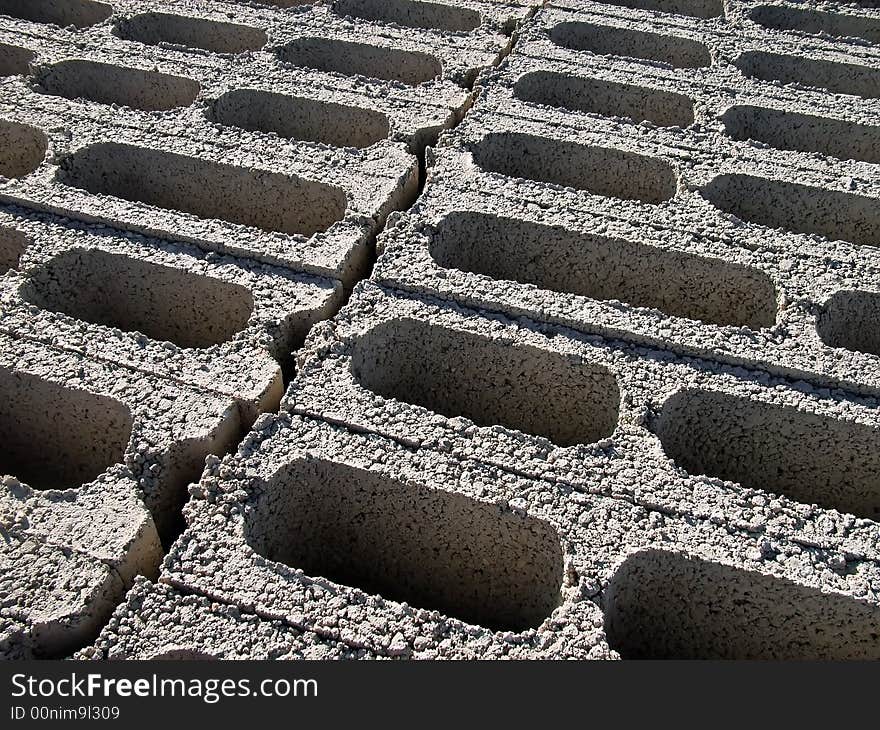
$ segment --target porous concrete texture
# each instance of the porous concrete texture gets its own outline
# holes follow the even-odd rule
[[[0,649],[4,655],[62,656],[96,635],[137,575],[155,575],[163,554],[160,539],[172,540],[188,483],[198,478],[207,454],[225,452],[238,438],[242,427],[235,401],[59,349],[0,334],[0,385],[4,402],[0,424],[3,441],[0,493],[4,584],[2,608],[3,640]]]
[[[243,3],[186,2],[116,3],[108,20],[83,28],[60,29],[45,22],[54,16],[56,2],[39,11],[17,3],[0,31],[0,44],[8,50],[8,77],[0,83],[0,139],[10,139],[0,160],[0,174],[10,179],[0,189],[0,199],[151,235],[191,241],[201,247],[337,278],[349,286],[366,271],[373,240],[389,211],[411,204],[418,184],[417,153],[460,118],[470,99],[460,83],[472,82],[479,69],[497,60],[510,42],[488,23],[467,33],[396,27],[342,17],[325,7],[261,8]],[[486,4],[485,17],[507,22],[532,11],[527,6]],[[346,68],[332,68],[333,59],[348,61]]]
[[[880,117],[874,86],[831,93],[818,88],[823,77],[804,78],[796,85],[747,77],[737,64],[747,54],[800,52],[797,69],[809,68],[804,58],[839,57],[873,75],[880,66],[878,50],[865,42],[789,35],[713,20],[617,8],[594,2],[571,2],[568,9],[544,9],[525,29],[506,63],[480,80],[480,98],[465,121],[436,148],[424,196],[383,235],[374,279],[389,285],[613,337],[621,336],[661,349],[718,360],[877,395],[877,349],[863,325],[877,291]],[[625,38],[642,50],[659,50],[649,58],[628,58]],[[848,65],[833,76],[843,81],[859,77]],[[653,47],[640,34],[667,31]],[[702,56],[688,45],[699,40]]]
[[[779,537],[715,522],[684,511],[679,515],[581,491],[561,479],[529,477],[488,464],[300,418],[264,416],[234,458],[211,463],[186,510],[189,526],[164,562],[163,580],[176,587],[376,653],[407,658],[608,658],[615,651],[624,656],[708,656],[748,658],[877,658],[877,561],[840,550],[804,544],[793,529]],[[597,466],[590,470],[595,481],[626,484],[644,476]],[[836,519],[816,508],[803,523]],[[746,521],[761,510],[742,509]]]
[[[93,8],[89,3],[10,3],[0,35],[0,74],[11,75],[0,87],[0,140],[16,141],[0,159],[0,175],[13,179],[1,187],[0,199],[154,235],[189,240],[200,246],[339,278],[349,287],[366,272],[373,240],[389,211],[411,204],[417,188],[417,155],[445,128],[456,123],[471,100],[466,90],[481,68],[498,61],[511,42],[503,33],[532,12],[535,4],[476,0],[463,9],[454,4],[402,3],[341,2],[332,7],[285,2],[282,9],[254,4],[186,0],[182,2],[122,2]],[[133,167],[142,170],[136,181],[127,174]],[[51,23],[74,26],[62,30]]]
[[[694,514],[743,528],[797,536],[805,542],[875,556],[879,502],[869,496],[878,482],[872,442],[880,436],[877,400],[705,360],[685,359],[625,342],[464,308],[439,300],[393,292],[362,283],[352,301],[332,321],[316,326],[300,356],[299,374],[282,403],[285,409],[362,431],[373,432],[414,448],[426,448],[464,460],[474,459],[536,478],[554,476],[587,491],[620,498],[673,513]],[[619,471],[640,477],[621,481],[596,478],[594,469]],[[828,509],[819,522],[804,521],[817,504]]]
[[[337,8],[239,3],[105,3],[82,0],[23,2],[0,2],[0,319],[6,386],[3,522],[9,578],[4,591],[4,656],[61,656],[92,640],[138,574],[155,578],[162,555],[179,531],[186,484],[200,475],[206,454],[230,451],[259,413],[276,409],[293,368],[293,353],[314,323],[335,313],[345,292],[372,265],[374,238],[390,211],[412,203],[419,183],[419,157],[442,129],[457,124],[471,100],[466,84],[508,49],[511,26],[534,10],[528,4],[475,2],[468,8],[424,6],[407,29],[372,19],[368,3]],[[351,63],[347,68],[323,68],[341,48]]]
[[[0,330],[14,336],[36,340],[233,398],[241,404],[243,421],[251,422],[260,411],[275,410],[283,392],[282,372],[312,324],[335,313],[342,295],[339,281],[295,273],[270,265],[202,251],[190,245],[160,241],[17,209],[0,209],[0,230],[27,242],[13,270],[0,279]]]
[[[377,659],[382,657],[365,649],[330,640],[313,633],[297,630],[282,622],[263,619],[229,604],[218,603],[197,595],[181,593],[164,584],[155,584],[144,578],[138,578],[134,586],[108,623],[98,642],[75,655],[79,659],[108,660],[294,660],[298,659],[319,660]]]
[[[0,0],[0,385],[8,397],[2,410],[0,655],[92,659],[353,659],[880,658],[880,121],[880,11],[873,2],[709,0]]]
[[[122,112],[111,105],[89,104],[37,92],[17,78],[1,86],[3,103],[0,109],[12,159],[0,161],[1,172],[11,179],[0,186],[0,200],[156,236],[191,242],[203,248],[287,266],[349,282],[363,271],[377,226],[391,210],[412,200],[417,186],[417,161],[403,143],[384,142],[367,149],[331,147],[215,125],[206,119],[159,119],[156,112]]]

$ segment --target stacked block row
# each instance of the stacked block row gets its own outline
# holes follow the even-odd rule
[[[354,0],[328,6],[289,2],[1,1],[0,8],[0,381],[5,398],[2,509],[4,584],[0,609],[0,654],[7,657],[63,656],[92,641],[138,576],[156,580],[163,555],[181,531],[188,484],[198,481],[207,456],[232,451],[260,413],[276,410],[294,367],[294,353],[314,324],[333,315],[349,289],[372,265],[374,241],[389,213],[410,204],[418,191],[423,150],[464,115],[477,73],[507,52],[513,27],[535,10],[527,3],[480,0],[425,5]]]
[[[73,626],[89,605],[110,608],[120,594],[97,570],[112,565],[131,592],[81,658],[876,658],[880,652],[880,492],[877,345],[880,115],[876,9],[818,4],[557,0],[537,9],[497,2],[379,3],[363,0],[308,7],[212,2],[123,2],[75,36],[91,62],[117,67],[111,56],[139,43],[140,69],[196,83],[173,109],[121,109],[65,91],[66,38],[41,38],[38,24],[15,26],[41,41],[10,43],[34,54],[26,75],[8,81],[7,124],[45,135],[37,165],[7,163],[23,173],[0,188],[12,226],[35,240],[5,277],[3,337],[213,397],[248,434],[232,456],[210,456],[200,481],[191,478],[184,527],[157,571],[134,565],[134,555],[162,553],[156,537],[129,528],[124,545],[69,531],[54,511],[41,532],[30,526],[46,513],[30,485],[6,479],[22,503],[13,521],[19,566],[36,566],[59,545],[95,568],[91,599],[58,607],[56,625]],[[201,276],[189,300],[161,295],[162,311],[149,317],[124,298],[138,281],[166,282],[154,269],[126,269],[125,258]],[[269,189],[248,198],[248,180],[228,170],[228,183],[205,196],[191,167],[231,158]],[[128,283],[90,300],[79,284],[99,270]],[[365,114],[348,127],[324,105],[337,90]],[[11,611],[8,635],[38,641],[37,621]],[[281,202],[303,201],[296,226],[261,216]],[[138,484],[130,514],[148,517],[154,486]],[[186,326],[186,316],[207,301],[207,327]],[[272,362],[295,374],[282,398]],[[369,281],[361,283],[376,235],[379,257]],[[93,452],[116,427],[85,435]],[[35,592],[44,584],[37,568],[21,567]],[[277,91],[317,102],[286,107]],[[138,475],[138,446],[123,476]],[[252,303],[246,326],[240,324],[240,302]],[[134,180],[118,200],[109,188]],[[38,235],[50,222],[66,235]],[[161,438],[148,451],[161,463]]]

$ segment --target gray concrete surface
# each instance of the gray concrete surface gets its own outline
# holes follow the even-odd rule
[[[291,367],[292,354],[314,323],[333,314],[341,302],[342,288],[337,280],[294,273],[287,269],[203,251],[189,244],[164,242],[93,225],[77,224],[18,208],[0,209],[0,229],[26,238],[27,243],[13,270],[0,280],[0,297],[4,310],[0,331],[78,352],[235,398],[242,408],[242,420],[249,423],[262,411],[275,409],[283,392],[282,366]]]
[[[161,540],[169,545],[177,531],[188,483],[198,478],[207,455],[233,447],[242,429],[241,416],[233,399],[40,343],[0,333],[0,383],[4,403],[0,427],[4,444],[0,501],[4,539],[0,543],[4,571],[3,604],[0,613],[0,655],[61,657],[95,635],[137,575],[156,575],[163,555]]]
[[[359,659],[878,658],[880,654],[880,334],[880,10],[868,3],[725,0],[226,0],[0,0],[0,388],[5,396],[0,411],[0,656],[95,659]]]
[[[298,630],[280,621],[266,620],[228,604],[218,603],[194,594],[181,593],[164,584],[155,584],[144,578],[138,578],[123,604],[118,608],[95,644],[78,652],[75,658],[85,660],[223,660],[346,660],[383,658],[365,649],[330,640],[313,633]]]

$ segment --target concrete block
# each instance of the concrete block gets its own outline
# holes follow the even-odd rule
[[[731,62],[743,48],[784,48],[804,41],[716,20],[585,2],[542,10],[523,30],[513,53],[502,66],[481,77],[479,98],[465,120],[432,151],[425,191],[411,211],[398,215],[382,235],[373,279],[384,285],[638,343],[684,355],[703,357],[875,396],[877,361],[870,342],[855,334],[877,291],[876,210],[880,196],[875,167],[880,124],[875,102],[804,87],[776,86],[748,79]],[[705,69],[675,69],[669,64],[566,47],[555,36],[600,16],[627,31],[654,23],[691,39],[702,38],[714,61]],[[860,63],[877,50],[864,43],[810,40],[817,43]]]
[[[94,643],[78,652],[76,658],[86,660],[150,660],[155,659],[178,660],[311,660],[376,659],[380,655],[293,628],[279,621],[268,620],[241,611],[233,605],[221,604],[193,594],[183,594],[167,586],[140,577]]]
[[[10,203],[154,236],[193,243],[201,248],[286,266],[349,282],[362,273],[376,228],[390,211],[411,199],[417,184],[417,160],[399,144],[385,144],[371,150],[329,149],[256,135],[232,157],[228,146],[177,132],[170,135],[147,117],[140,118],[141,127],[115,127],[113,107],[102,108],[97,119],[72,116],[64,108],[79,104],[57,97],[35,100],[36,93],[14,79],[4,90],[4,105],[0,114],[19,145],[15,157],[2,162],[15,177],[1,186],[0,199]],[[243,132],[213,127],[205,119],[201,125],[217,130],[241,146]],[[55,130],[53,142],[36,127]],[[142,172],[135,180],[128,174],[134,167]],[[29,125],[15,121],[27,117]]]
[[[220,54],[192,54],[183,48],[144,46],[133,56],[131,44],[112,36],[93,39],[84,50],[81,36],[60,36],[40,27],[26,34],[13,27],[2,32],[10,47],[28,55],[28,62],[11,68],[21,75],[31,73],[35,89],[44,94],[79,102],[73,109],[94,111],[110,104],[127,107],[118,112],[138,118],[137,111],[158,113],[178,120],[185,118],[208,134],[217,134],[216,125],[285,139],[341,147],[367,147],[385,140],[405,142],[415,150],[436,137],[441,128],[456,122],[468,100],[468,92],[445,80],[417,87],[359,76],[326,75],[312,69],[283,66],[272,53],[251,54],[245,58]],[[235,129],[220,129],[228,138]]]
[[[113,8],[110,4],[93,0],[62,0],[58,2],[54,0],[1,0],[0,5],[0,14],[35,23],[51,24],[58,26],[73,26],[79,29],[85,28],[105,22],[112,16]]]
[[[873,560],[846,560],[843,553],[804,546],[788,537],[769,539],[704,520],[674,516],[615,499],[583,494],[560,482],[530,478],[492,466],[297,417],[263,418],[235,456],[212,462],[187,509],[188,528],[165,562],[161,581],[257,615],[375,651],[410,658],[558,658],[663,657],[814,658],[875,656],[879,609],[876,597],[877,565]]]
[[[160,3],[123,0],[101,17],[78,6],[12,4],[3,11],[11,17],[0,34],[2,73],[15,74],[2,83],[0,139],[7,151],[0,158],[0,175],[11,179],[0,186],[0,200],[159,237],[188,241],[204,249],[251,258],[341,280],[349,288],[368,271],[375,236],[389,212],[410,205],[418,190],[417,158],[442,129],[456,124],[471,101],[466,89],[482,69],[496,62],[511,44],[507,33],[533,12],[534,3],[475,0],[466,8],[450,3],[399,2],[395,7],[359,2],[297,7],[187,0]],[[128,173],[134,166],[142,171],[135,183]],[[475,27],[462,27],[476,17]]]
[[[440,300],[397,293],[365,283],[333,321],[316,326],[300,354],[299,371],[281,408],[357,430],[376,433],[407,446],[479,461],[534,478],[562,480],[577,490],[617,498],[687,517],[716,520],[736,528],[798,538],[805,543],[876,558],[877,508],[870,485],[877,477],[869,456],[878,433],[877,400],[711,360],[677,357],[671,353],[494,313],[469,310]],[[823,519],[812,521],[818,505]],[[610,471],[620,478],[597,477]],[[805,444],[796,450],[783,444]]]
[[[105,516],[132,511],[141,514],[140,506],[133,507],[130,492],[140,493],[163,535],[169,534],[189,481],[198,480],[207,454],[222,453],[232,446],[242,430],[239,411],[233,399],[196,390],[167,379],[162,379],[35,342],[1,335],[0,365],[7,394],[3,428],[7,444],[4,473],[15,477],[8,485],[19,501],[50,499],[49,512],[67,513],[73,510],[98,510],[106,504]],[[89,535],[92,528],[100,529],[100,520],[70,513],[58,539],[79,539],[98,546],[101,538]],[[55,456],[48,459],[43,441],[54,446]],[[121,534],[118,527],[108,530],[117,540]],[[118,498],[109,497],[107,491],[118,491]],[[28,529],[42,529],[35,522]]]
[[[880,306],[880,13],[872,0],[852,4],[750,0],[102,0],[0,0],[0,386],[0,438],[0,656],[98,659],[617,659],[640,658],[863,659],[880,657],[880,336],[875,335]]]
[[[155,575],[163,554],[160,537],[168,546],[179,529],[180,511],[189,482],[199,479],[207,454],[228,451],[239,437],[242,428],[238,409],[233,399],[190,389],[184,385],[87,358],[81,354],[4,335],[0,335],[0,384],[4,401],[0,422],[4,446],[0,475],[0,518],[5,588],[0,588],[4,616],[15,624],[3,641],[3,652],[13,656],[61,656],[93,639],[137,575]]]
[[[0,544],[0,594],[3,598],[0,610],[0,659],[62,658],[85,643],[93,641],[123,595],[126,588],[121,579],[107,564],[84,555],[35,541],[10,536]]]
[[[11,74],[3,83],[0,135],[10,140],[0,161],[0,175],[9,178],[0,194],[5,201],[156,236],[188,241],[205,249],[249,257],[340,280],[350,287],[369,268],[372,243],[387,214],[412,202],[419,182],[416,156],[446,127],[456,123],[469,104],[469,93],[455,82],[471,83],[479,70],[496,61],[510,40],[487,25],[462,33],[378,25],[339,16],[326,7],[275,9],[233,4],[243,23],[229,23],[230,4],[205,2],[119,3],[111,20],[87,30],[49,26],[24,7],[7,9],[13,17],[0,34]],[[527,6],[484,4],[488,17],[504,6],[514,9],[510,19],[531,12]],[[125,175],[134,165],[143,171],[136,185]],[[352,62],[349,68],[332,68],[334,58]]]
[[[275,409],[283,391],[282,366],[290,370],[293,353],[313,323],[333,315],[342,297],[340,282],[217,254],[207,254],[190,245],[164,242],[93,225],[79,224],[17,208],[0,209],[0,229],[9,241],[7,259],[20,251],[14,267],[0,282],[0,329],[15,337],[32,339],[235,399],[240,405],[245,426],[262,411]]]
[[[789,3],[781,3],[777,5],[759,4],[752,7],[746,6],[737,8],[737,17],[741,17],[744,22],[752,22],[763,28],[780,31],[791,31],[808,35],[824,35],[837,37],[862,39],[871,43],[880,43],[880,21],[877,16],[858,7],[858,3],[853,7],[846,6],[831,12],[822,9],[810,7],[805,8]],[[866,2],[865,7],[870,7],[870,3]]]
[[[239,606],[242,610],[386,655],[421,658],[537,657],[554,655],[584,658],[608,654],[598,636],[598,609],[565,581],[570,562],[551,524],[501,504],[494,486],[480,499],[473,491],[455,486],[461,467],[454,462],[439,467],[421,454],[406,462],[404,449],[372,436],[358,436],[319,422],[265,416],[241,447],[238,460],[218,461],[209,469],[186,510],[189,527],[166,558],[161,580],[178,588]],[[430,475],[435,473],[444,486],[436,489]],[[558,609],[564,591],[571,599]]]
[[[404,2],[397,10],[385,2],[381,9],[382,19],[365,17],[376,14],[366,2],[351,2],[346,5],[303,4],[285,11],[206,0],[181,0],[174,2],[124,0],[118,4],[114,26],[118,35],[127,40],[153,45],[162,43],[199,50],[232,54],[265,50],[275,54],[283,63],[331,74],[357,75],[414,85],[430,82],[440,75],[465,85],[471,82],[480,68],[491,63],[495,56],[506,47],[507,38],[492,26],[509,25],[528,12],[528,6],[508,6],[512,12],[505,13],[502,5],[490,2],[477,3],[485,15],[496,20],[465,30],[438,27],[459,7]],[[424,27],[387,22],[388,17],[396,14],[399,19],[414,18],[420,13],[434,16],[435,21],[420,23]],[[234,7],[235,23],[229,23],[230,7]],[[359,13],[361,17],[346,16],[352,12]]]

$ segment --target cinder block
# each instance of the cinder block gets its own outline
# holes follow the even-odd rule
[[[811,545],[877,558],[877,471],[870,456],[880,433],[876,399],[708,360],[677,357],[670,353],[497,314],[464,309],[448,302],[393,292],[363,283],[335,320],[316,326],[300,354],[299,373],[286,395],[281,408],[353,429],[376,433],[408,446],[479,461],[534,478],[564,481],[576,490],[630,501],[668,513],[719,521],[736,528],[792,537]],[[808,520],[818,505],[824,508],[821,521]],[[610,471],[621,477],[610,481],[596,476]]]
[[[0,112],[20,142],[15,158],[6,161],[15,177],[0,186],[0,198],[10,203],[163,238],[193,243],[204,249],[251,258],[349,282],[367,266],[369,245],[388,212],[409,202],[417,185],[417,160],[399,144],[386,143],[370,150],[317,147],[254,134],[242,149],[242,132],[227,132],[227,143],[165,131],[146,117],[139,119],[141,127],[116,127],[114,108],[104,107],[96,118],[70,116],[63,107],[78,104],[51,96],[36,102],[34,93],[15,80],[4,92],[5,106]],[[44,158],[48,137],[36,127],[55,130],[49,156]],[[30,126],[14,120],[28,118]],[[129,172],[140,170],[134,179]]]
[[[455,3],[400,2],[392,6],[361,1],[325,5],[228,3],[197,0],[150,2],[124,0],[114,5],[8,4],[9,24],[0,31],[1,73],[17,74],[1,84],[0,143],[9,136],[5,157],[0,155],[0,175],[11,179],[0,186],[0,200],[159,237],[183,240],[213,251],[248,257],[340,280],[349,288],[370,269],[372,244],[388,213],[412,203],[419,183],[417,158],[442,129],[456,124],[471,101],[466,89],[480,70],[498,61],[511,44],[506,32],[532,13],[536,3],[474,0],[463,7]],[[141,171],[135,182],[129,173],[134,167]]]
[[[0,543],[0,593],[3,597],[3,604],[0,608],[0,659],[62,658],[97,635],[125,592],[125,586],[110,566],[99,560],[33,540],[22,539],[12,534]]]
[[[880,13],[868,4],[703,0],[126,0],[0,1],[0,390],[4,395],[0,494],[0,653],[3,657],[361,659],[878,658],[880,626],[880,336],[874,336],[880,308]]]
[[[293,353],[311,326],[336,311],[342,296],[339,282],[216,254],[207,254],[190,245],[164,242],[10,208],[0,210],[0,229],[9,241],[9,259],[20,249],[23,239],[28,244],[0,284],[0,329],[12,336],[36,340],[231,398],[240,403],[245,426],[262,411],[275,409],[283,391],[281,364],[289,369]]]
[[[104,503],[109,516],[113,500],[104,491],[120,490],[120,511],[132,510],[129,491],[140,491],[162,534],[168,534],[183,499],[187,483],[199,479],[206,455],[227,451],[243,430],[238,409],[232,398],[192,389],[168,379],[162,379],[35,342],[1,335],[0,365],[7,393],[4,420],[5,439],[10,446],[4,457],[14,479],[8,485],[20,490],[16,499],[25,501],[47,489],[52,498],[73,488],[74,501],[56,500],[52,510],[96,509],[100,515]],[[84,519],[77,528],[73,514],[62,532],[72,538],[81,533],[90,542],[89,529],[101,527],[98,518]],[[55,446],[56,458],[48,459],[43,442]],[[97,480],[95,487],[80,491]],[[34,523],[28,529],[41,529]]]
[[[674,15],[709,20],[726,16],[726,10],[723,3],[719,0],[598,0],[594,2],[583,1],[581,2],[550,2],[549,5],[575,9],[591,9],[597,11],[601,8],[615,12],[613,7],[627,8],[648,14]]]
[[[424,2],[411,0],[333,0],[330,6],[337,15],[357,18],[369,21],[393,24],[404,27],[432,29],[455,33],[470,33],[484,26],[499,28],[508,33],[531,12],[529,6],[540,6],[538,2],[526,2],[516,3],[485,1]]]
[[[316,660],[373,659],[380,658],[377,654],[296,629],[279,621],[266,620],[244,612],[229,604],[221,604],[193,594],[183,594],[165,585],[139,578],[93,645],[80,650],[75,658],[95,660],[150,660],[155,659],[178,660],[182,659],[215,660]]]
[[[136,575],[155,575],[162,556],[161,536],[169,545],[177,529],[188,482],[198,480],[207,455],[231,449],[243,429],[234,399],[197,391],[168,379],[161,379],[24,339],[13,339],[0,334],[0,382],[4,405],[0,419],[4,447],[0,474],[0,507],[4,537],[2,558],[12,573],[3,595],[4,615],[20,626],[6,638],[4,651],[10,654],[60,656],[95,636]]]
[[[877,361],[870,342],[855,334],[877,292],[876,210],[880,199],[876,170],[880,118],[873,100],[834,95],[817,88],[770,84],[745,77],[732,62],[746,49],[801,47],[803,38],[709,19],[653,11],[642,2],[634,9],[584,2],[541,10],[523,30],[514,51],[501,67],[481,77],[479,98],[465,120],[432,151],[425,192],[409,212],[395,215],[378,243],[381,252],[372,278],[383,285],[634,342],[688,356],[705,358],[877,396]],[[655,59],[635,58],[561,42],[601,23],[629,33],[651,28],[706,45],[713,60],[705,69],[681,69]],[[800,52],[812,58],[820,47],[872,68],[878,50],[866,43],[831,41],[812,38]]]
[[[284,416],[263,418],[235,456],[212,462],[187,509],[188,528],[164,564],[162,582],[325,637],[408,658],[586,658],[627,657],[850,658],[875,656],[880,606],[876,600],[877,564],[869,559],[847,559],[844,553],[805,546],[790,537],[771,538],[692,517],[686,518],[576,491],[562,482],[529,478],[507,470],[319,422]],[[595,478],[616,479],[610,470]]]
[[[0,5],[0,14],[35,23],[50,24],[60,26],[73,26],[79,29],[90,27],[104,22],[110,18],[114,10],[110,4],[93,0],[1,0]]]
[[[483,494],[460,484],[464,462],[435,463],[428,453],[411,454],[390,442],[370,436],[358,436],[319,422],[264,416],[240,449],[238,460],[217,461],[207,471],[186,511],[189,527],[167,557],[161,580],[178,588],[239,606],[243,610],[384,655],[421,658],[464,658],[566,656],[583,658],[608,654],[598,636],[598,609],[567,582],[572,566],[552,524],[503,504],[501,485],[488,484]]]
[[[303,5],[285,11],[206,0],[179,0],[170,3],[153,0],[125,0],[117,5],[117,14],[113,22],[116,33],[124,39],[151,45],[162,43],[213,52],[235,54],[265,50],[274,53],[284,63],[331,74],[354,75],[400,82],[409,85],[428,83],[441,76],[462,84],[470,84],[480,68],[490,64],[507,45],[508,39],[496,29],[498,23],[509,25],[530,12],[527,5],[509,5],[510,12],[504,12],[504,5],[488,2],[478,3],[487,22],[466,30],[437,27],[461,6],[401,3],[399,8],[384,2],[377,12],[386,18],[346,17],[346,13],[359,12],[361,16],[377,15],[375,4],[356,0],[348,3]],[[414,20],[419,13],[426,17],[421,26],[384,22],[391,16]],[[229,23],[231,7],[236,23]]]
[[[114,18],[87,31],[46,25],[26,9],[8,9],[14,17],[0,33],[0,42],[9,50],[8,72],[19,74],[2,82],[1,134],[15,142],[0,163],[3,201],[160,237],[186,240],[203,248],[260,260],[343,281],[349,287],[368,270],[373,241],[389,212],[409,205],[418,190],[417,157],[444,127],[457,123],[471,98],[456,81],[471,83],[479,70],[496,61],[511,42],[489,22],[468,33],[418,29],[343,18],[326,7],[264,8],[243,4],[201,2],[117,3]],[[478,4],[489,17],[512,22],[531,11],[527,5]],[[135,167],[141,171],[136,183],[128,173]],[[228,23],[232,7],[241,22]]]
[[[793,3],[765,4],[744,4],[736,6],[731,15],[745,22],[752,22],[763,28],[781,31],[790,31],[811,35],[824,35],[842,38],[857,38],[873,43],[880,43],[880,22],[875,13],[871,13],[858,7],[859,3],[854,3],[854,7],[847,5],[832,12],[812,7],[801,7]],[[871,7],[870,0],[863,3],[865,8]]]
[[[336,74],[331,77],[312,69],[284,66],[270,53],[251,54],[243,58],[219,54],[193,54],[180,47],[142,46],[132,55],[132,45],[113,36],[96,38],[83,49],[81,36],[57,35],[39,27],[28,34],[12,28],[1,36],[29,57],[33,85],[39,93],[80,102],[68,107],[81,113],[100,111],[102,105],[125,106],[117,112],[137,119],[137,112],[159,112],[177,122],[176,134],[192,124],[206,136],[221,133],[224,139],[243,131],[338,147],[367,147],[384,141],[405,142],[416,151],[435,138],[442,127],[455,123],[468,102],[468,92],[445,80],[417,87],[389,81]],[[26,62],[10,69],[22,75],[30,72]]]

